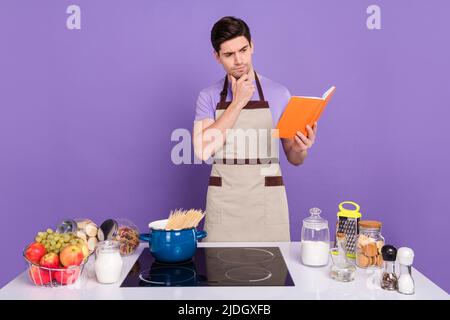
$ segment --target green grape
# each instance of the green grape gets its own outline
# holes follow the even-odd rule
[[[49,228],[46,230],[48,234],[52,234],[53,232],[53,230]]]
[[[38,231],[38,236],[40,237],[44,237],[45,233],[40,231],[39,233]]]
[[[58,242],[56,245],[56,248],[59,249],[60,249],[62,245],[60,245],[62,244]]]
[[[70,236],[67,234],[65,234],[63,238],[65,242],[68,242],[70,240]]]
[[[38,236],[36,236],[35,241],[37,242],[41,242],[42,239]]]

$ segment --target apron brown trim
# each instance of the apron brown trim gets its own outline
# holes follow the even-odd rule
[[[249,101],[248,104],[242,109],[264,109],[269,108],[269,105],[267,101]],[[227,109],[231,102],[219,102],[216,107],[216,110],[223,110]]]
[[[255,159],[214,159],[214,164],[238,165],[247,165],[266,164],[270,164],[279,163],[279,162],[278,158],[259,158]]]
[[[266,176],[265,179],[265,186],[269,187],[274,186],[283,186],[284,184],[282,176]]]
[[[266,176],[265,179],[265,185],[266,187],[277,186],[283,186],[284,184],[282,176]],[[209,179],[209,186],[222,186],[222,177],[216,176],[210,176]]]
[[[209,186],[217,186],[221,187],[222,185],[222,178],[217,176],[210,176],[209,179]]]

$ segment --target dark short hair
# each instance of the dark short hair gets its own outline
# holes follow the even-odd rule
[[[251,43],[251,39],[250,30],[247,24],[242,20],[238,18],[230,16],[226,16],[217,21],[212,28],[211,33],[211,42],[213,47],[217,53],[219,53],[221,44],[236,37],[243,36]]]

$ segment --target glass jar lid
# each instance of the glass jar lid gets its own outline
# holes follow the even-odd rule
[[[359,222],[359,227],[363,229],[373,229],[377,230],[381,229],[382,225],[382,223],[378,221],[370,220],[362,220],[360,221]]]
[[[97,243],[96,248],[96,254],[100,253],[104,253],[113,252],[119,251],[120,247],[120,242],[115,240],[104,240],[106,241],[101,241]]]
[[[303,226],[306,228],[318,230],[328,228],[328,221],[320,216],[321,212],[321,210],[320,209],[315,207],[309,210],[310,214],[311,214],[310,217],[303,219]]]

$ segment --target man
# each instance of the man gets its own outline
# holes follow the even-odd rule
[[[211,39],[215,58],[224,68],[226,76],[215,84],[201,91],[197,101],[193,135],[194,152],[199,159],[206,160],[213,156],[213,164],[207,193],[205,227],[208,234],[206,241],[290,241],[288,205],[277,152],[278,142],[266,144],[267,138],[272,142],[271,131],[275,127],[291,95],[285,87],[255,72],[252,63],[254,48],[249,28],[243,20],[233,17],[224,17],[215,23],[211,31]],[[314,143],[317,132],[317,122],[312,128],[307,127],[308,137],[299,132],[292,139],[282,139],[282,146],[289,162],[297,166],[303,163],[307,155],[307,151]]]

